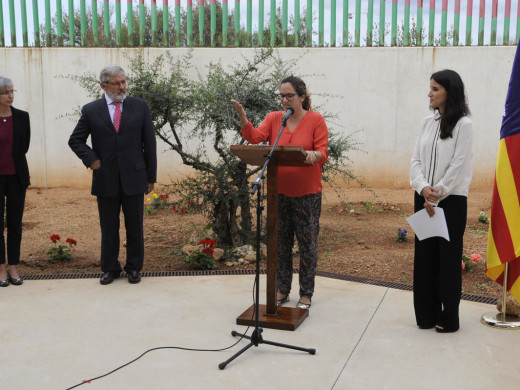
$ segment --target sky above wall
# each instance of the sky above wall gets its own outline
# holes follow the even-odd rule
[[[336,0],[336,46],[342,46],[343,10],[343,0]],[[330,45],[331,39],[330,33],[331,7],[331,0],[325,0],[325,26],[324,37],[325,45]],[[11,39],[9,19],[9,0],[1,0],[3,7],[6,46],[11,46]],[[480,0],[473,0],[473,21],[472,26],[473,38],[473,44],[477,44]],[[368,4],[367,0],[361,0],[361,46],[365,42],[367,27],[366,21],[367,17]],[[34,44],[34,34],[32,18],[33,12],[33,0],[26,0],[26,4],[30,45]],[[504,6],[506,0],[498,0],[498,20],[497,43],[502,43]],[[489,44],[489,40],[491,25],[492,0],[486,0],[485,44]],[[467,0],[462,0],[460,15],[460,37],[462,44],[465,36],[467,7]],[[21,16],[20,5],[21,1],[15,0],[17,39],[17,45],[22,47]],[[352,40],[354,35],[355,27],[355,12],[356,0],[349,0],[349,13],[354,16],[349,21],[348,29]],[[441,27],[442,0],[436,0],[435,36],[439,35]],[[516,37],[516,20],[518,2],[513,0],[511,7],[512,20],[510,30],[510,38]],[[430,0],[423,0],[423,26],[428,32]],[[448,0],[448,31],[453,27],[454,9],[455,0]],[[240,0],[240,6],[241,24],[245,26],[247,19],[247,0]],[[313,31],[318,32],[318,24],[319,0],[313,0],[313,13],[316,19],[313,23]],[[37,0],[40,25],[45,22],[45,1]],[[258,2],[253,0],[253,31],[257,31],[258,23]],[[398,11],[398,24],[401,25],[404,18],[404,0],[399,0]],[[379,22],[380,0],[375,0],[373,10],[375,24]],[[386,0],[386,23],[391,22],[392,0]],[[270,10],[270,0],[264,0],[265,11],[264,24],[269,26],[268,17]],[[412,18],[417,19],[417,0],[411,0],[410,14]],[[51,18],[56,14],[56,0],[50,0]],[[294,0],[287,0],[290,16],[294,11]],[[127,0],[121,0],[123,19],[126,15]],[[300,0],[300,12],[303,16],[303,11],[307,4],[307,0]],[[68,11],[68,0],[62,0],[63,13]],[[235,4],[234,0],[229,0],[229,12],[234,11]],[[163,8],[163,0],[156,0],[157,8]],[[169,8],[174,9],[175,0],[168,0]],[[103,5],[103,0],[98,0],[98,8],[101,12]],[[74,0],[74,5],[77,10],[80,6],[80,0]],[[385,40],[386,45],[390,45],[390,33]],[[133,0],[134,8],[138,6],[140,0]],[[187,0],[181,0],[181,5],[186,8]],[[277,0],[277,7],[281,7],[283,0]],[[91,0],[86,0],[87,8],[91,7]],[[145,0],[145,4],[150,8],[151,0]],[[115,7],[115,0],[110,0],[111,7]],[[316,34],[313,40],[316,44],[318,38]],[[198,0],[193,0],[194,6],[198,4]]]

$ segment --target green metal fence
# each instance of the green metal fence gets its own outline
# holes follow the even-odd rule
[[[0,0],[0,46],[52,46],[113,47],[138,46],[189,47],[308,46],[413,46],[502,45],[517,44],[520,34],[520,0],[427,0],[424,5],[422,0],[236,0],[230,5],[228,0],[175,0],[173,4],[163,0],[160,8],[155,0],[80,0],[78,9],[78,0],[18,0]],[[241,9],[245,2],[246,13],[245,22],[241,17]],[[337,31],[337,21],[341,21],[342,31]],[[28,17],[27,8],[32,8],[32,18]],[[473,11],[478,11],[479,19],[473,18]],[[511,11],[516,8],[516,17],[511,18]],[[39,13],[41,8],[45,9],[43,17]],[[6,29],[10,33],[6,43]],[[326,32],[331,34],[326,42]]]

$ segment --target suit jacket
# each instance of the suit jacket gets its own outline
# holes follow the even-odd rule
[[[17,175],[24,189],[26,189],[30,184],[30,179],[28,165],[26,157],[30,143],[30,121],[28,112],[11,107],[14,131],[13,138],[13,149],[12,151]]]
[[[124,100],[120,127],[117,133],[112,123],[105,97],[101,98],[83,106],[80,118],[69,140],[69,146],[88,168],[93,161],[101,159],[101,167],[93,172],[92,186],[91,193],[97,196],[118,196],[120,185],[125,195],[135,195],[147,192],[147,183],[155,183],[157,167],[155,134],[147,102],[137,97],[127,96]],[[90,135],[92,148],[86,142]]]

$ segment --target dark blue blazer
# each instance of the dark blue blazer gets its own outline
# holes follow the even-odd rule
[[[13,147],[12,151],[17,175],[23,188],[26,189],[30,184],[30,178],[26,154],[29,148],[31,131],[30,130],[30,121],[28,112],[11,107],[14,131],[13,138]]]
[[[101,160],[101,167],[93,172],[92,186],[91,193],[97,196],[118,196],[120,185],[125,195],[132,195],[143,194],[147,192],[147,184],[156,182],[157,161],[156,154],[156,139],[148,105],[143,99],[127,96],[124,100],[120,127],[117,133],[110,117],[105,97],[101,98],[83,106],[80,118],[69,140],[69,146],[88,168],[93,161]],[[86,143],[89,136],[91,137],[91,147]]]

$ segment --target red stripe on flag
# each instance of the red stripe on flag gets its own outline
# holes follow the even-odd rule
[[[496,178],[493,190],[493,193],[491,215],[491,228],[493,239],[495,243],[495,246],[501,262],[504,263],[513,259],[516,257],[514,247],[505,214],[496,183]]]
[[[495,281],[499,284],[503,286],[504,273],[502,272],[500,275]]]
[[[509,262],[508,271],[508,276],[507,291],[509,291],[520,276],[520,259],[518,258],[513,261]],[[503,278],[503,273],[502,275],[502,280]]]
[[[510,163],[515,183],[516,191],[520,197],[520,153],[517,152],[520,150],[520,134],[515,134],[515,135],[504,138],[508,156]]]

